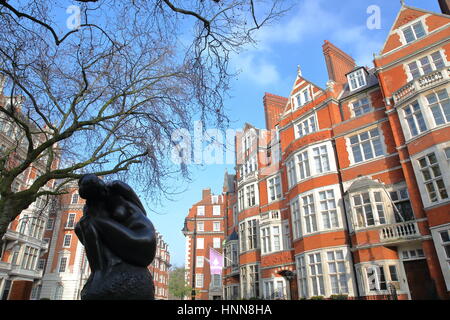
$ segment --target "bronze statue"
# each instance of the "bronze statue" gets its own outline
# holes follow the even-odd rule
[[[106,183],[91,173],[83,176],[79,181],[79,195],[86,200],[82,217],[76,226],[75,231],[82,244],[84,245],[91,273],[81,293],[81,300],[147,300],[154,299],[154,290],[153,279],[147,267],[154,259],[156,248],[156,240],[155,229],[148,218],[141,202],[131,187],[120,181]]]

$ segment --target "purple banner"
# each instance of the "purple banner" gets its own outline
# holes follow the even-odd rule
[[[223,263],[223,256],[212,248],[210,248],[210,268],[211,274],[220,274],[222,273]]]

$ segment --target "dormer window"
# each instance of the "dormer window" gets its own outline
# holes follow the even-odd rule
[[[366,80],[366,76],[364,72],[363,68],[361,68],[347,75],[351,91],[353,91],[366,85],[367,84]]]
[[[421,21],[418,22],[408,27],[404,29],[403,28],[403,32],[406,42],[409,43],[423,37],[426,34],[423,25]]]
[[[310,92],[309,87],[308,87],[304,89],[300,91],[300,92],[296,97],[297,104],[297,108],[299,108],[301,107],[310,101],[311,101],[311,96]]]

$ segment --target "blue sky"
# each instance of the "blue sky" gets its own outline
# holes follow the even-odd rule
[[[259,40],[258,46],[250,47],[244,52],[233,57],[232,66],[242,72],[232,83],[231,96],[226,102],[227,113],[232,120],[231,128],[240,130],[246,121],[261,129],[265,127],[262,98],[265,92],[286,96],[290,93],[297,70],[297,66],[301,65],[302,75],[323,88],[328,79],[322,48],[324,40],[328,40],[352,56],[359,65],[372,66],[373,53],[379,52],[400,8],[400,0],[348,0],[344,1],[322,0],[299,0],[295,8],[275,24],[259,32],[257,36]],[[223,177],[226,167],[230,173],[234,172],[234,165],[208,165],[206,166],[191,166],[192,182],[188,183],[180,181],[186,191],[172,197],[172,200],[163,201],[162,206],[155,209],[160,213],[149,212],[149,217],[168,243],[173,265],[180,266],[184,264],[185,250],[185,240],[181,230],[189,208],[201,198],[202,189],[210,187],[215,195],[222,191]],[[372,5],[378,5],[381,10],[381,29],[370,29],[365,25],[368,18],[367,8]],[[438,0],[406,0],[407,5],[440,13]]]

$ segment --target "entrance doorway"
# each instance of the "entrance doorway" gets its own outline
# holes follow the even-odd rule
[[[436,289],[435,288],[434,283],[430,276],[428,267],[427,263],[425,259],[420,260],[406,261],[403,262],[408,282],[411,298],[413,300],[430,300],[437,299]]]

